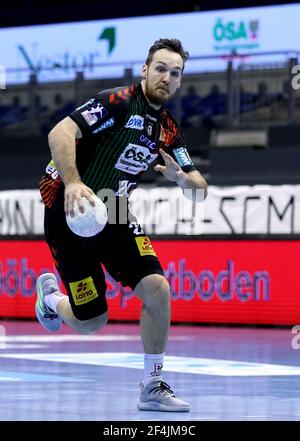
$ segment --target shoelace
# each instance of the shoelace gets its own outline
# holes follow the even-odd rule
[[[151,389],[149,392],[160,393],[165,395],[169,395],[173,397],[175,397],[175,396],[174,392],[173,392],[168,384],[162,381],[161,380],[160,384]]]

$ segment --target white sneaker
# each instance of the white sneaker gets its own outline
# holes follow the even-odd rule
[[[36,316],[43,327],[47,330],[52,332],[56,332],[60,330],[62,323],[62,319],[46,304],[44,299],[48,295],[56,292],[60,294],[58,285],[54,274],[50,273],[44,273],[38,277],[36,286],[37,294],[37,299],[35,307]]]
[[[172,390],[170,389],[169,385],[164,382],[159,380],[160,381],[152,381],[147,385],[145,387],[142,381],[141,386],[141,392],[140,401],[137,406],[139,410],[161,411],[182,412],[186,412],[190,411],[190,404],[176,397]]]

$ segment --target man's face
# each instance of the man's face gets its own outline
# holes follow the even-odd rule
[[[182,77],[183,61],[179,54],[167,49],[160,49],[154,53],[153,58],[149,66],[143,64],[142,73],[144,85],[144,91],[149,101],[157,105],[161,105],[167,102],[175,93],[180,86]]]

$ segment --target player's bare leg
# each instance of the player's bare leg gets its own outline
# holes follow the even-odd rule
[[[68,296],[64,296],[65,298],[60,301],[57,306],[56,310],[58,315],[62,318],[63,321],[78,332],[82,334],[89,334],[93,333],[97,331],[107,324],[108,317],[108,313],[106,312],[98,316],[91,319],[85,320],[78,320],[74,315],[70,303]]]
[[[141,336],[145,353],[152,354],[161,353],[165,351],[166,347],[170,322],[170,302],[169,285],[165,277],[157,274],[153,274],[145,277],[138,283],[134,291],[134,292],[143,302],[142,312],[140,320],[141,332]]]

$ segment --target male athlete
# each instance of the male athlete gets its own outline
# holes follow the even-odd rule
[[[185,63],[189,56],[178,39],[160,39],[154,43],[142,68],[142,78],[141,83],[102,91],[56,125],[49,134],[49,142],[52,158],[40,183],[40,190],[45,207],[45,237],[68,295],[61,294],[54,274],[49,273],[43,274],[38,278],[36,312],[39,321],[48,331],[59,331],[62,321],[84,335],[95,332],[106,324],[108,317],[106,297],[106,284],[101,262],[114,279],[131,288],[143,303],[140,321],[144,355],[144,378],[141,383],[139,410],[178,411],[190,411],[189,403],[177,398],[161,376],[170,322],[170,302],[169,285],[150,241],[138,224],[129,220],[125,223],[117,222],[107,224],[102,232],[92,238],[82,238],[72,233],[66,224],[65,213],[74,214],[74,202],[83,210],[81,198],[86,197],[93,206],[93,196],[103,189],[113,190],[117,200],[127,200],[130,193],[136,186],[141,176],[156,158],[162,163],[155,166],[155,170],[162,173],[169,181],[174,181],[183,189],[200,189],[205,200],[207,184],[192,162],[186,150],[186,143],[180,128],[164,106],[180,86]],[[89,295],[77,296],[79,287]]]

